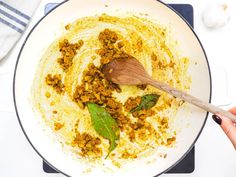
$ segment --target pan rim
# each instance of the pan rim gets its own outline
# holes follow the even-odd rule
[[[32,28],[25,39],[20,49],[16,62],[14,70],[13,81],[13,100],[17,118],[21,128],[27,140],[32,147],[35,151],[42,159],[45,162],[51,167],[57,171],[58,172],[68,177],[70,177],[71,176],[62,171],[57,168],[49,162],[48,161],[37,149],[33,144],[29,138],[23,126],[19,115],[18,112],[16,101],[15,90],[15,83],[17,68],[21,54],[27,41],[31,34],[34,30],[40,23],[40,22],[52,12],[60,6],[69,1],[70,0],[66,0],[56,6],[55,8],[50,11],[37,22]],[[210,86],[209,100],[209,104],[211,102],[212,94],[212,80],[210,67],[208,59],[204,48],[199,38],[193,28],[186,20],[182,15],[170,6],[159,0],[156,0],[166,7],[173,11],[181,19],[185,22],[196,38],[204,54],[206,61],[208,70]],[[198,134],[193,142],[187,151],[172,165],[155,176],[156,177],[168,171],[178,164],[189,152],[193,147],[201,134],[203,129],[205,126],[209,113],[210,112],[206,112],[206,114],[205,119],[201,128]],[[189,5],[192,7],[192,5],[188,4]]]

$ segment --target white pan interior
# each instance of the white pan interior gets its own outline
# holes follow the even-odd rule
[[[154,176],[163,172],[177,162],[190,148],[194,143],[199,135],[204,125],[207,114],[206,112],[188,104],[180,110],[177,116],[176,126],[180,127],[182,131],[178,134],[176,147],[170,150],[166,159],[159,159],[155,162],[145,166],[141,161],[134,164],[130,164],[112,174],[97,169],[88,174],[82,172],[84,167],[82,164],[75,160],[69,155],[63,152],[60,145],[52,140],[39,125],[39,120],[33,111],[29,98],[32,84],[38,63],[46,49],[56,38],[60,36],[62,27],[66,24],[75,20],[81,17],[104,13],[105,12],[112,15],[119,12],[115,10],[123,11],[148,13],[150,17],[156,19],[162,24],[170,26],[176,40],[178,40],[182,55],[190,57],[191,63],[189,72],[192,78],[192,83],[190,93],[195,96],[209,102],[211,95],[211,82],[208,64],[203,50],[196,36],[187,24],[173,11],[160,2],[153,0],[114,0],[110,1],[86,0],[71,0],[58,7],[46,16],[33,30],[28,37],[25,44],[22,48],[15,71],[14,88],[15,103],[21,125],[28,139],[40,155],[50,164],[55,168],[70,176],[85,176],[89,175],[94,176],[121,176],[126,177],[134,176],[138,177],[145,176]],[[197,61],[197,65],[193,64]]]

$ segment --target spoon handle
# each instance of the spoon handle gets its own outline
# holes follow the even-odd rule
[[[209,103],[205,101],[199,99],[191,95],[179,90],[172,87],[166,84],[155,80],[150,78],[147,82],[151,85],[170,94],[183,100],[187,102],[203,109],[214,114],[219,114],[224,116],[230,119],[235,122],[236,122],[236,115],[233,114],[220,108]]]

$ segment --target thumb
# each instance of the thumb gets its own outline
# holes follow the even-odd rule
[[[226,117],[221,115],[217,115],[219,114],[212,116],[215,122],[217,122],[221,127],[225,133],[232,143],[236,151],[236,128],[235,123]]]

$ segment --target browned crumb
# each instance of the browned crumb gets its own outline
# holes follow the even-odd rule
[[[46,84],[53,87],[54,90],[59,94],[60,94],[64,93],[65,89],[65,87],[61,80],[61,76],[60,74],[56,74],[54,75],[48,74],[45,79]]]
[[[76,43],[75,44],[69,43],[70,42],[66,39],[65,39],[59,43],[59,49],[61,53],[62,57],[57,60],[58,62],[61,66],[64,71],[67,71],[70,66],[72,66],[73,62],[74,61],[72,61],[75,55],[76,55],[76,51],[79,50],[82,46],[84,42],[81,40],[80,40]]]
[[[114,44],[117,42],[118,38],[117,34],[115,32],[108,29],[103,30],[105,31],[100,32],[99,36],[98,38],[102,46],[99,50],[98,48],[97,54],[100,55],[101,59],[101,65],[109,63],[111,60],[116,59],[124,59],[131,58],[132,56],[128,54],[121,50],[120,51],[119,45],[122,49],[122,43],[118,42],[117,46],[119,47],[117,49]]]
[[[71,24],[70,23],[66,25],[65,28],[67,30],[69,30],[71,26]]]
[[[142,51],[143,43],[144,42],[140,39],[137,40],[137,45],[136,43],[138,51]]]
[[[99,40],[104,47],[104,45],[107,46],[110,44],[114,44],[118,39],[118,37],[116,33],[115,32],[108,29],[103,30],[105,31],[100,32],[99,36],[98,37]]]
[[[168,118],[167,117],[163,117],[161,121],[161,126],[166,129],[169,127],[168,122]]]
[[[131,114],[135,117],[138,117],[140,119],[144,119],[151,116],[155,115],[155,111],[154,111],[150,109],[148,110],[142,110],[135,112],[134,112]]]
[[[180,106],[184,104],[185,102],[186,101],[180,100],[178,106]]]
[[[50,103],[50,106],[54,106],[55,104],[54,100],[53,102],[52,100]]]
[[[162,31],[161,34],[163,36],[167,35],[166,34],[165,31]]]
[[[94,55],[90,58],[92,58],[92,60],[96,59],[96,56]]]
[[[137,121],[139,122],[133,123],[129,126],[134,130],[137,130],[143,128],[144,126],[144,121],[140,121],[141,120]]]
[[[124,46],[124,42],[121,41],[117,43],[117,47],[120,49]]]
[[[102,154],[102,152],[100,148],[98,147],[101,143],[101,142],[100,138],[91,136],[90,134],[86,133],[82,133],[76,132],[76,135],[72,143],[74,147],[75,146],[79,146],[77,147],[81,148],[81,153],[83,156],[92,155],[101,156]]]
[[[53,110],[53,114],[56,114],[59,113],[55,110]]]
[[[171,60],[169,64],[169,67],[173,68],[175,65],[175,63]]]
[[[129,140],[132,142],[134,142],[136,138],[135,133],[135,131],[133,130],[131,130],[127,133],[129,137]]]
[[[48,92],[46,92],[45,95],[48,99],[49,98],[51,97],[51,94]]]
[[[155,53],[153,53],[151,54],[151,58],[153,61],[157,61],[157,57]]]
[[[173,136],[173,137],[167,139],[167,145],[171,145],[172,143],[176,141],[176,137]]]
[[[154,132],[155,131],[151,125],[151,124],[146,121],[147,120],[141,119],[138,118],[138,121],[135,123],[130,124],[130,127],[133,129],[129,129],[128,133],[127,133],[131,142],[134,142],[136,138],[138,138],[144,141],[148,134],[150,134]]]
[[[152,53],[151,56],[151,60],[155,62],[155,67],[157,67],[159,69],[163,69],[167,67],[168,67],[175,68],[173,67],[177,64],[172,60],[170,60],[169,64],[165,64],[161,61],[159,60],[158,62],[158,59],[156,55],[157,54]]]
[[[109,86],[109,82],[105,80],[104,76],[98,68],[93,65],[95,64],[90,64],[87,71],[84,71],[83,75],[82,84],[77,86],[73,96],[73,100],[78,103],[81,103],[85,105],[88,101],[93,102],[99,104],[103,104],[103,103],[107,97],[111,97],[111,91],[113,91],[112,87]]]
[[[125,103],[124,106],[126,111],[129,112],[133,109],[137,107],[141,102],[141,97],[139,96],[134,98],[133,97],[129,97]]]
[[[132,154],[126,151],[123,153],[122,153],[121,157],[125,159],[129,159],[130,158],[134,159],[138,157],[137,156],[136,154]]]
[[[61,129],[61,128],[65,125],[59,122],[54,122],[54,130],[57,131]]]

